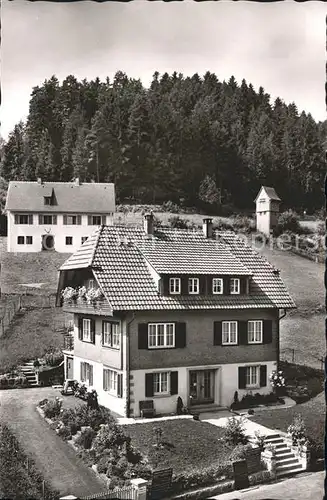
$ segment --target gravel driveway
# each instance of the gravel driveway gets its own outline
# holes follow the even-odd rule
[[[36,403],[45,398],[53,398],[60,395],[58,391],[48,388],[40,388],[36,389],[0,390],[0,421],[9,425],[27,454],[34,460],[37,467],[46,479],[63,495],[71,494],[79,496],[98,493],[104,490],[104,486],[91,469],[86,466],[76,455],[73,449],[54,432],[43,419],[36,410]],[[70,407],[71,403],[67,401]]]

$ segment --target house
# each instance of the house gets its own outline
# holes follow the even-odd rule
[[[147,214],[144,219],[144,228],[117,226],[101,226],[76,253],[71,256],[60,269],[57,297],[57,305],[74,314],[74,335],[65,351],[65,376],[83,382],[97,391],[100,403],[121,415],[140,416],[140,401],[152,401],[158,415],[176,412],[177,396],[181,397],[184,404],[195,408],[229,406],[233,401],[235,390],[240,398],[249,391],[271,393],[268,377],[279,361],[279,323],[281,315],[295,306],[276,269],[233,233],[214,233],[211,219],[204,219],[202,231],[154,228],[152,215]]]
[[[54,250],[58,252],[69,253],[75,252],[81,245],[94,231],[95,227],[105,224],[112,224],[115,210],[115,195],[114,184],[108,183],[80,183],[78,179],[71,183],[57,182],[43,182],[39,178],[37,182],[13,181],[9,183],[5,209],[8,220],[8,231],[7,248],[8,252],[38,252],[44,250]]]
[[[274,228],[275,228],[278,222],[279,211],[281,200],[278,196],[274,188],[270,187],[262,186],[255,200],[256,206],[256,225],[257,231],[269,236]]]

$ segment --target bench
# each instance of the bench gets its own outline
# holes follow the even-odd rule
[[[155,417],[156,413],[156,411],[154,407],[154,403],[153,400],[148,400],[144,401],[140,401],[139,404],[140,413],[142,418],[145,417]]]

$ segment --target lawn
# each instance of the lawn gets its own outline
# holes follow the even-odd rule
[[[191,472],[193,470],[202,470],[215,465],[221,465],[227,462],[231,453],[233,448],[227,445],[224,440],[224,429],[217,427],[205,422],[197,421],[190,419],[175,419],[177,420],[164,421],[159,423],[153,422],[123,426],[124,432],[132,438],[132,444],[143,453],[149,460],[151,465],[156,468],[159,464],[160,468],[172,467],[175,474]],[[159,427],[162,429],[162,436],[163,448],[158,450],[154,445],[156,441],[155,429]]]

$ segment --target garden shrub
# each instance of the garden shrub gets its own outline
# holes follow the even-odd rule
[[[220,219],[214,224],[213,225],[213,229],[219,231],[234,231],[234,226]]]
[[[225,438],[227,443],[235,446],[239,444],[247,444],[248,440],[247,436],[245,435],[245,431],[244,426],[242,420],[238,419],[234,417],[230,417],[225,428]]]
[[[43,409],[44,411],[45,417],[52,419],[59,416],[62,406],[62,400],[58,398],[54,399],[56,400],[51,400],[46,403]]]
[[[97,472],[100,473],[106,474],[108,469],[109,463],[108,456],[104,456],[100,458],[97,464]]]
[[[245,459],[252,453],[253,449],[251,445],[252,444],[238,444],[232,451],[229,457],[231,462]]]
[[[248,217],[239,215],[237,216],[236,216],[232,223],[233,227],[236,232],[240,232],[249,233],[255,230],[255,225],[253,220]]]
[[[181,207],[175,203],[169,200],[163,203],[161,209],[163,212],[180,213],[181,211]]]
[[[46,365],[53,366],[57,366],[64,360],[64,356],[61,350],[60,349],[57,349],[53,350],[46,352],[43,358],[46,364]]]
[[[75,417],[75,422],[78,427],[87,426],[91,427],[97,431],[102,424],[115,425],[115,419],[112,415],[109,410],[101,406],[97,410],[91,409],[85,405],[81,405],[75,409],[76,419]]]
[[[189,220],[187,219],[181,218],[180,216],[176,215],[177,216],[173,216],[169,217],[168,222],[171,228],[182,229],[188,229],[189,225]]]
[[[291,436],[292,440],[292,445],[295,446],[300,446],[306,443],[306,430],[304,421],[300,415],[296,415],[293,420],[292,424],[288,427],[287,431],[290,436]]]
[[[48,402],[49,400],[46,398],[42,400],[38,403],[39,408],[40,407],[41,407],[45,406]]]
[[[76,445],[81,447],[85,449],[90,449],[92,445],[93,440],[96,434],[96,432],[91,428],[86,428],[88,429],[84,429],[78,437],[75,442]]]
[[[274,231],[274,236],[279,236],[287,231],[289,231],[296,234],[301,234],[301,226],[299,222],[299,218],[296,214],[296,213],[291,210],[284,212],[279,216],[277,225]]]
[[[58,434],[62,439],[67,440],[71,439],[71,432],[69,427],[65,425],[61,425],[58,429]]]
[[[220,480],[225,479],[233,479],[233,468],[231,463],[226,463],[224,464],[214,465],[205,469],[201,469],[191,470],[181,473],[174,475],[172,481],[172,489],[174,494],[175,494],[195,488],[209,486],[216,483]]]

